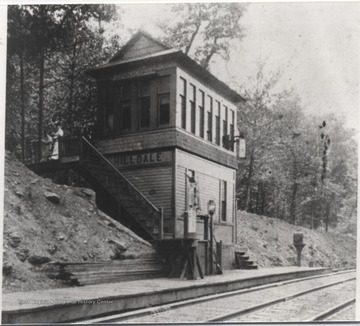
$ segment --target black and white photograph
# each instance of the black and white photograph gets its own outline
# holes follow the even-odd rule
[[[45,2],[9,1],[0,6],[0,58],[2,62],[0,96],[2,130],[0,182],[2,227],[2,291],[1,324],[75,323],[86,324],[131,324],[353,322],[360,320],[356,310],[357,241],[360,26],[360,2],[211,2],[207,1],[175,2]]]

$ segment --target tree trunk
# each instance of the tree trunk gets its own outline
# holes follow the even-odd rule
[[[296,225],[296,202],[298,187],[298,183],[297,185],[296,179],[293,183],[292,187],[292,191],[290,207],[290,223]]]
[[[41,38],[40,43],[41,43],[40,47],[39,70],[39,96],[38,111],[39,109],[38,115],[39,119],[38,124],[38,159],[40,162],[42,155],[42,147],[43,125],[43,112],[44,90],[44,81],[45,59],[45,27],[46,29],[45,22],[45,16],[44,7],[42,7],[42,11]]]
[[[325,231],[328,232],[329,221],[330,209],[330,204],[328,201],[326,209],[325,224]]]
[[[250,158],[249,171],[247,183],[246,188],[246,192],[245,205],[244,210],[247,211],[249,210],[250,196],[251,185],[251,181],[253,174],[254,155],[251,151]]]
[[[74,60],[71,65],[70,82],[69,96],[68,107],[68,120],[69,134],[72,135],[73,123],[73,102],[74,86],[75,74],[75,70],[76,62],[75,64],[76,49],[76,45],[74,45],[73,54],[73,60]]]
[[[21,52],[20,55],[20,90],[21,110],[21,145],[22,151],[21,156],[23,163],[25,159],[25,96],[24,91],[25,93],[24,86],[24,65],[23,52]]]
[[[42,156],[42,150],[43,118],[43,112],[44,82],[44,72],[45,50],[43,46],[40,51],[39,73],[39,102],[38,106],[39,112],[38,111],[39,116],[38,129],[38,155],[39,155],[38,159],[40,160]]]
[[[262,197],[261,204],[261,215],[265,215],[265,212],[266,198],[265,186],[266,185],[262,184],[261,191],[261,199]]]

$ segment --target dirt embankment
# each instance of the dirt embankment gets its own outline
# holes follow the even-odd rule
[[[95,195],[92,190],[54,184],[50,179],[44,179],[35,174],[7,153],[5,163],[3,262],[3,292],[27,291],[65,286],[61,282],[47,278],[41,271],[53,262],[94,262],[145,257],[155,252],[150,244],[137,236],[131,231],[98,210],[95,204]],[[293,245],[293,233],[299,229],[304,235],[303,265],[342,267],[356,266],[356,238],[353,234],[328,233],[299,228],[279,220],[239,211],[238,215],[239,221],[239,244],[247,246],[251,257],[260,267],[295,265],[296,251]]]
[[[26,291],[59,287],[65,286],[59,281],[51,280],[41,273],[48,263],[57,262],[95,262],[129,258],[138,258],[147,256],[155,251],[150,244],[139,237],[119,223],[111,219],[102,212],[98,210],[95,204],[95,193],[89,189],[57,185],[49,179],[43,179],[29,170],[7,152],[5,161],[4,210],[3,265],[3,292]]]
[[[238,241],[240,245],[244,245],[248,247],[250,256],[258,265],[263,267],[278,266],[293,266],[296,262],[296,250],[293,244],[293,234],[298,231],[303,232],[305,246],[302,252],[302,266],[323,266],[336,268],[355,267],[356,263],[356,237],[352,234],[343,234],[337,231],[333,230],[329,232],[310,230],[303,227],[298,227],[274,218],[238,211]]]

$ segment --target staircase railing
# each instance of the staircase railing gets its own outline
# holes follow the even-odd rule
[[[135,192],[135,195],[143,201],[150,210],[150,212],[153,218],[153,227],[160,227],[162,223],[161,222],[161,213],[159,209],[152,204],[149,200],[134,184],[130,182],[126,176],[122,173],[105,157],[101,153],[84,137],[82,137],[81,146],[81,161],[83,161],[91,158],[93,160],[95,155],[95,158],[99,159],[103,162],[110,168],[111,168],[114,173],[116,173],[127,186],[129,190]],[[159,230],[159,235],[161,234],[161,230]]]

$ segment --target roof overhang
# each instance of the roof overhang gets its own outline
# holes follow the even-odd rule
[[[246,99],[217,78],[181,51],[174,49],[162,51],[154,54],[138,58],[120,61],[111,62],[94,68],[87,71],[89,75],[95,78],[98,78],[111,72],[118,72],[121,70],[130,68],[140,64],[147,64],[159,62],[172,61],[205,84],[235,104],[246,101]]]

